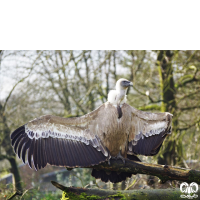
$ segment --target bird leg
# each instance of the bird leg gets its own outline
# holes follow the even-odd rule
[[[121,159],[125,165],[125,158],[121,155],[120,151],[117,156],[113,157],[110,157],[107,162],[108,162],[109,166],[110,164],[110,160],[113,159],[118,160],[116,159]]]
[[[121,159],[125,165],[125,158],[121,155],[120,151],[117,156],[113,158],[117,159]]]

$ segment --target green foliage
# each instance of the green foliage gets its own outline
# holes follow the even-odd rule
[[[89,196],[85,193],[77,194],[75,194],[71,192],[64,191],[62,195],[62,196],[61,200],[69,200],[67,199],[72,200],[98,200],[103,198],[98,196],[93,195]]]
[[[126,198],[122,193],[118,192],[119,193],[112,195],[110,195],[107,197],[112,199],[115,198],[120,198],[120,200],[126,200]]]

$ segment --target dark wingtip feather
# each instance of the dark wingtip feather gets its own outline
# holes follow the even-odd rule
[[[138,140],[137,144],[132,146],[132,151],[134,154],[138,154],[147,156],[151,156],[155,155],[159,152],[160,148],[161,147],[164,140],[167,135],[166,135],[165,131],[164,131],[159,134],[153,135],[148,137],[144,137],[144,139],[140,138],[142,139]]]
[[[46,152],[46,147],[45,143],[46,139],[45,139],[41,140],[42,145],[41,143],[43,156],[42,163],[42,168],[43,168],[47,165]]]
[[[28,137],[26,136],[22,138],[18,146],[18,149],[17,154],[20,159],[20,157],[22,148],[26,143],[28,141]]]
[[[23,135],[20,135],[16,141],[14,145],[14,152],[16,153],[17,152],[17,148],[20,141],[23,137]]]
[[[11,139],[14,139],[15,136],[20,134],[21,133],[25,132],[25,126],[24,125],[20,127],[15,130],[10,136]]]
[[[38,151],[37,146],[37,141],[39,140],[35,140],[35,143],[33,151],[33,165],[36,171],[38,171],[37,166],[37,149]]]
[[[41,138],[40,138],[36,141],[38,141],[37,146],[37,159],[38,169],[41,169],[42,157],[42,153],[41,149],[42,151],[41,146]]]
[[[31,159],[33,154],[34,145],[35,143],[35,139],[31,140],[30,148],[28,150],[28,164],[31,169],[32,169]]]
[[[26,162],[25,159],[26,154],[27,150],[30,146],[31,142],[31,139],[28,139],[28,140],[24,146],[23,145],[22,154],[22,160],[24,164]]]
[[[12,140],[11,142],[12,146],[14,145],[19,136],[17,134]]]
[[[34,139],[36,138],[30,139],[25,130],[25,126],[23,125],[17,129],[11,134],[12,144],[14,148],[15,153],[20,157],[25,164],[26,160],[26,154],[27,156],[28,164],[30,168],[35,168],[36,172],[39,169],[44,168],[48,163],[52,165],[60,166],[73,167],[86,167],[96,165],[107,160],[109,156],[105,156],[102,152],[104,152],[103,146],[99,148],[99,151],[91,145],[87,145],[79,141],[69,140],[70,139],[52,138],[53,137]],[[97,141],[98,145],[100,143]],[[32,161],[33,158],[33,163]]]

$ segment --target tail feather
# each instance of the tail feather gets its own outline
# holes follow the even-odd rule
[[[107,182],[109,181],[113,183],[117,183],[123,181],[125,181],[128,176],[130,178],[132,175],[132,173],[122,172],[110,171],[106,171],[93,169],[91,175],[97,179],[101,179],[103,182]],[[134,161],[138,161],[142,162],[141,161],[137,156],[133,155],[128,155],[127,153],[127,158]]]
[[[96,179],[100,178],[103,182],[107,182],[109,181],[113,183],[116,183],[126,180],[127,176],[128,177],[130,178],[132,174],[131,173],[123,172],[119,172],[119,173],[114,171],[110,171],[106,172],[106,171],[93,169],[92,172],[92,176],[96,178]]]
[[[127,158],[130,160],[134,161],[138,161],[141,162],[141,160],[135,155],[131,155],[127,154]]]

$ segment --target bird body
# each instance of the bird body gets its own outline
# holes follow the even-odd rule
[[[127,89],[132,83],[125,79],[119,79],[116,85],[116,90],[112,90],[108,96],[108,101],[95,110],[81,117],[69,118],[65,118],[49,115],[42,116],[31,121],[20,127],[11,134],[12,144],[16,153],[25,163],[25,156],[27,156],[29,166],[32,167],[31,162],[33,157],[33,165],[36,170],[45,167],[47,164],[59,166],[64,166],[72,168],[77,167],[84,167],[93,166],[117,157],[125,158],[138,159],[135,155],[139,154],[149,156],[157,154],[166,136],[171,133],[171,125],[172,115],[169,113],[149,113],[138,110],[125,103],[126,99],[126,93]],[[120,182],[131,175],[127,173],[121,173],[121,177],[115,172],[110,173],[102,171],[93,170],[92,175],[105,181]]]

